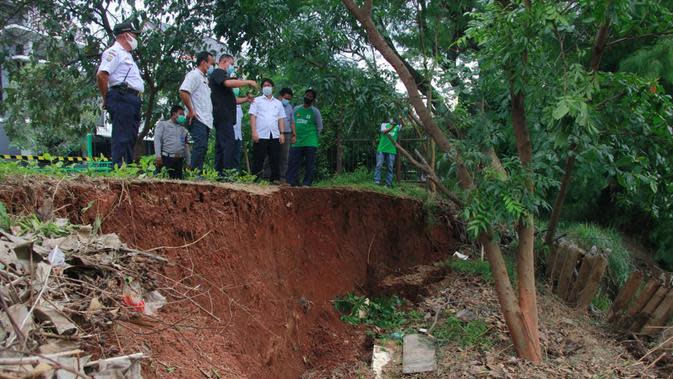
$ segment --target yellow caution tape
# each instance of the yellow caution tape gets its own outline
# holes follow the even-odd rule
[[[8,160],[25,160],[32,161],[30,160],[47,161],[61,161],[76,162],[97,161],[106,162],[109,160],[104,157],[66,157],[58,156],[60,157],[37,155],[39,156],[27,155],[12,155],[2,154],[1,157]]]

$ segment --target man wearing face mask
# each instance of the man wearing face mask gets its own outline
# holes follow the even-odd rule
[[[311,186],[313,181],[317,151],[319,144],[319,135],[323,128],[323,124],[321,114],[317,107],[313,106],[316,96],[316,92],[312,89],[308,89],[304,95],[304,104],[294,108],[294,121],[292,125],[292,134],[291,141],[292,145],[289,156],[289,163],[287,175],[287,179],[290,185],[295,186],[299,185],[298,175],[301,166],[304,165],[305,174],[302,182],[303,186]]]
[[[185,162],[189,162],[190,154],[188,143],[187,130],[183,127],[187,124],[187,119],[184,114],[184,108],[178,105],[174,105],[170,110],[171,116],[169,120],[162,120],[158,122],[155,128],[154,139],[154,143],[156,158],[156,164],[157,168],[166,167],[170,178],[173,179],[183,179],[183,167]]]
[[[220,55],[217,65],[209,75],[209,85],[211,89],[211,99],[213,106],[213,114],[216,140],[215,149],[215,168],[221,177],[224,170],[238,168],[235,157],[236,147],[236,141],[234,127],[236,120],[236,105],[248,102],[252,102],[255,98],[251,95],[239,98],[233,90],[247,85],[258,88],[257,82],[250,80],[240,80],[235,77],[234,56],[227,54]]]
[[[213,127],[213,115],[211,99],[211,92],[206,74],[208,70],[214,63],[214,58],[212,54],[206,50],[197,54],[196,59],[196,67],[186,75],[184,80],[180,87],[180,98],[188,110],[187,117],[188,130],[194,142],[191,160],[191,167],[201,173],[208,146],[208,140],[210,131]]]
[[[256,98],[252,104],[249,111],[253,144],[253,159],[252,174],[257,176],[258,180],[261,179],[264,160],[268,155],[271,168],[271,175],[270,179],[273,184],[280,184],[280,175],[279,158],[281,145],[285,142],[283,136],[285,113],[281,102],[277,99],[273,97],[273,81],[265,78],[262,82],[262,91],[263,95]]]
[[[285,123],[285,129],[283,130],[284,140],[286,141],[290,141],[292,134],[293,114],[294,108],[290,102],[293,97],[293,93],[292,89],[285,87],[280,90],[278,99],[280,100],[283,105],[286,115],[284,123]],[[280,160],[280,174],[281,182],[286,182],[286,177],[288,166],[288,160],[290,145],[290,143],[285,143],[281,145]],[[269,178],[271,172],[268,159],[264,161],[263,176],[265,178]]]
[[[140,121],[140,112],[141,104],[140,95],[144,90],[144,84],[139,69],[130,53],[137,48],[138,43],[136,37],[140,32],[129,22],[123,22],[116,25],[113,30],[116,40],[113,46],[104,51],[101,57],[101,63],[96,74],[97,84],[103,99],[103,108],[109,113],[112,124],[112,163],[117,166],[133,162],[133,149],[137,138]]]

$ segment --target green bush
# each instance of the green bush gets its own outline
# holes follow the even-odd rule
[[[342,314],[341,320],[352,325],[363,324],[377,327],[387,332],[401,331],[409,322],[420,319],[421,315],[417,312],[407,312],[400,310],[403,300],[396,296],[368,299],[366,297],[358,296],[352,293],[348,293],[344,297],[333,299],[333,303],[338,312]],[[365,317],[360,317],[361,311]]]

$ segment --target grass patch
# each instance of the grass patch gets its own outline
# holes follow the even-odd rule
[[[395,183],[393,187],[389,188],[381,185],[376,185],[373,181],[374,173],[363,167],[361,167],[352,172],[336,175],[328,179],[325,179],[315,183],[316,187],[326,188],[331,187],[343,187],[355,189],[369,190],[393,196],[404,197],[411,197],[425,201],[428,197],[427,191],[421,186],[417,184],[403,182],[399,183]]]
[[[494,344],[492,337],[488,335],[489,329],[486,323],[482,320],[474,320],[467,322],[462,321],[453,315],[451,315],[444,321],[436,326],[432,333],[442,345],[452,342],[464,348],[476,346],[487,349]]]
[[[592,305],[597,309],[603,312],[607,312],[612,305],[612,301],[602,287],[595,296],[592,301]]]
[[[476,276],[480,276],[483,280],[492,283],[494,279],[492,273],[489,262],[486,260],[470,259],[472,260],[464,260],[453,258],[451,258],[443,263],[452,270],[458,272],[464,273]],[[517,281],[517,275],[513,259],[506,255],[504,255],[505,262],[510,279],[514,283]]]
[[[618,232],[610,228],[604,228],[593,224],[581,223],[576,223],[561,227],[561,234],[565,234],[580,247],[588,251],[594,246],[607,253],[608,263],[608,280],[610,288],[615,289],[621,288],[626,282],[629,276],[634,269],[634,264],[631,255],[624,245]]]

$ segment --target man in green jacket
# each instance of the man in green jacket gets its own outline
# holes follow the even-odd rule
[[[387,162],[387,166],[386,187],[392,187],[394,165],[397,152],[397,148],[390,140],[387,136],[390,136],[394,141],[398,141],[398,135],[402,126],[401,123],[396,125],[392,123],[382,123],[380,128],[381,134],[377,150],[376,159],[376,163],[374,179],[375,184],[380,185],[381,183],[381,171],[384,161]]]

